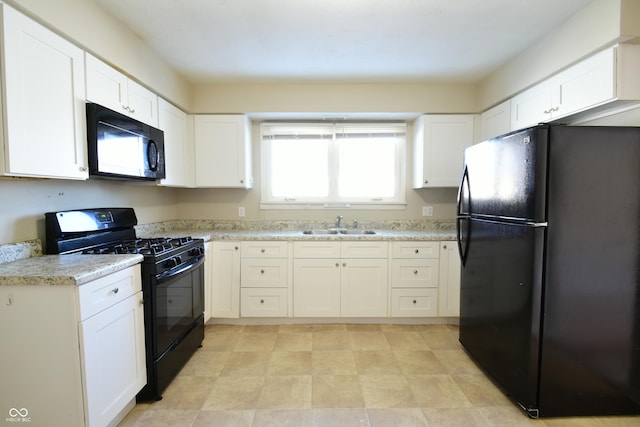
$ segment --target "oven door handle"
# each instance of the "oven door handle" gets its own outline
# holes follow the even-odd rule
[[[204,263],[204,254],[193,258],[187,262],[178,266],[173,269],[168,270],[156,276],[157,283],[159,284],[166,281],[171,279],[190,270],[194,269],[198,267]]]

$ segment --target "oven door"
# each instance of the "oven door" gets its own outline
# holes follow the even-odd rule
[[[155,277],[152,283],[152,293],[154,300],[154,310],[152,322],[155,328],[154,358],[158,359],[175,342],[184,335],[197,320],[203,315],[204,309],[204,255],[192,259],[189,263],[181,265],[159,277]]]

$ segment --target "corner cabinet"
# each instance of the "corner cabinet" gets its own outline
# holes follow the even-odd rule
[[[5,4],[1,4],[3,45],[2,70],[4,77],[2,108],[4,121],[2,122],[4,143],[0,152],[0,170],[3,175],[49,178],[88,179],[88,173],[86,155],[84,54],[82,50],[58,35]]]
[[[458,187],[462,173],[464,149],[472,145],[474,136],[474,115],[446,115],[422,115],[414,122],[414,155],[413,188],[452,187]]]
[[[158,128],[158,96],[102,61],[87,53],[86,58],[87,101],[94,102],[117,112],[128,116],[154,127]]]
[[[245,188],[251,188],[253,183],[252,175],[250,119],[243,115],[195,115],[194,120],[194,128],[196,187]]]
[[[140,267],[136,265],[79,286],[65,285],[38,285],[0,286],[0,324],[20,326],[0,328],[0,340],[3,344],[3,362],[0,369],[3,385],[0,390],[0,410],[7,415],[11,407],[24,408],[29,411],[29,425],[39,426],[62,425],[71,427],[116,425],[135,404],[135,396],[146,383],[146,372],[143,304]],[[45,312],[47,321],[42,321]]]

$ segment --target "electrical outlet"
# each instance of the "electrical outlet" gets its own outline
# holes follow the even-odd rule
[[[422,216],[429,217],[433,216],[433,206],[423,206],[422,209]]]
[[[238,216],[241,217],[245,217],[245,207],[239,207],[238,210]]]

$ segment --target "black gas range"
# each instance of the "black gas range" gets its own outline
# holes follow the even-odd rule
[[[50,254],[140,254],[144,258],[141,266],[145,321],[145,342],[147,366],[147,384],[138,395],[138,400],[159,400],[163,391],[201,344],[204,337],[204,240],[186,237],[137,238],[135,228],[137,219],[133,208],[99,208],[45,213],[46,237],[46,251]]]

